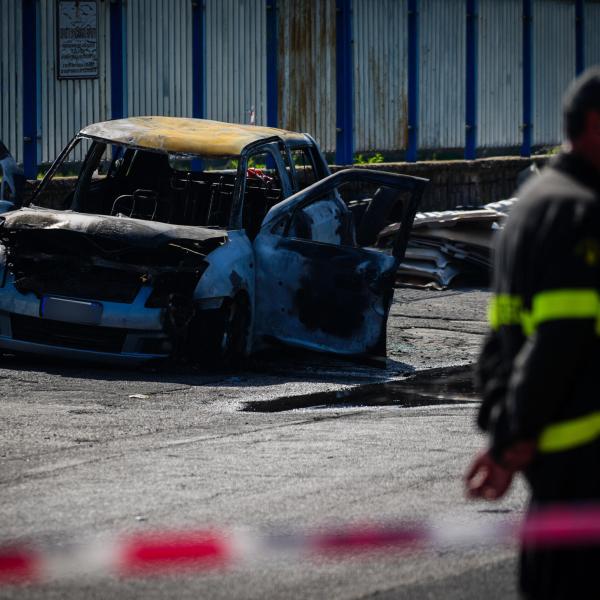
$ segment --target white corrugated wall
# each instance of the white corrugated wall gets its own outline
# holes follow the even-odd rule
[[[478,87],[478,115],[477,142],[479,147],[488,148],[514,147],[520,145],[522,138],[521,122],[523,105],[522,98],[523,91],[522,78],[522,0],[479,0]]]
[[[465,90],[466,50],[466,11],[464,2],[449,2],[445,0],[421,0],[419,11],[420,16],[419,81],[419,147],[428,149],[445,148],[463,148],[465,140],[465,106],[466,94]]]
[[[125,5],[127,41],[127,87],[128,93],[127,110],[129,116],[149,115],[192,116],[192,5],[191,0],[127,0]]]
[[[21,0],[2,0],[2,11],[0,19],[0,137],[18,162],[22,160],[23,142],[23,109],[22,82],[22,53]]]
[[[354,102],[354,130],[356,151],[401,150],[406,147],[407,127],[407,0],[353,0]]]
[[[585,62],[586,66],[596,65],[600,65],[600,2],[587,0],[585,4],[585,31],[584,35],[585,45]]]
[[[287,129],[309,133],[315,137],[324,151],[334,152],[336,144],[336,14],[335,0],[321,0],[317,2],[309,0],[281,0],[277,3],[279,16],[279,125]]]
[[[557,145],[563,140],[562,123],[562,97],[567,87],[576,74],[575,39],[575,5],[574,1],[556,0],[534,0],[533,23],[533,141],[534,145]]]
[[[266,3],[262,0],[206,0],[206,9],[206,116],[210,119],[240,123],[249,123],[251,110],[255,111],[256,124],[266,125]]]
[[[85,125],[110,118],[110,44],[109,40],[110,2],[98,2],[98,27],[99,75],[97,79],[57,80],[56,39],[56,2],[52,0],[40,0],[40,37],[41,43],[40,62],[40,99],[41,119],[38,125],[41,135],[40,162],[44,163],[53,161],[66,143]],[[80,151],[73,158],[77,160],[83,158]]]

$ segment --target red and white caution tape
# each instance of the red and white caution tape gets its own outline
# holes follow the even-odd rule
[[[478,545],[497,545],[521,541],[523,545],[541,547],[562,546],[600,545],[600,507],[555,507],[532,514],[522,523],[511,521],[469,525],[449,522],[400,523],[388,526],[351,526],[319,531],[270,533],[246,530],[153,533],[97,539],[91,542],[48,547],[28,545],[0,547],[0,584],[52,581],[90,576],[136,576],[153,575],[183,569],[207,570],[282,558],[306,559],[322,557],[335,557],[380,551],[390,553]]]

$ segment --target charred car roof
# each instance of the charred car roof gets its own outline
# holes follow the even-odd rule
[[[289,143],[305,142],[309,140],[304,134],[273,128],[250,125],[233,124],[201,119],[154,116],[128,118],[97,123],[88,126],[80,131],[81,135],[112,143],[117,143],[146,149],[185,154],[194,154],[210,156],[232,156],[241,154],[245,147],[260,140],[277,137]]]

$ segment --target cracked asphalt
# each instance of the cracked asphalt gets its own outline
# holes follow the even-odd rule
[[[459,396],[453,400],[440,399],[418,406],[400,402],[376,406],[361,400],[362,387],[401,382],[409,373],[474,363],[485,331],[486,290],[473,289],[442,292],[398,289],[388,327],[388,367],[383,370],[318,355],[280,352],[255,358],[240,372],[207,373],[176,368],[130,371],[12,356],[1,357],[0,542],[32,539],[53,544],[113,532],[134,532],[165,528],[226,527],[244,525],[270,529],[446,516],[464,527],[522,514],[526,492],[521,481],[503,501],[490,505],[464,500],[461,477],[472,455],[484,442],[474,427],[475,403]],[[68,583],[0,588],[1,598],[298,598],[413,598],[476,599],[515,598],[515,548],[472,547],[409,555],[382,555],[360,559],[299,563],[278,561],[211,573],[128,580],[83,578]],[[287,410],[284,403],[311,396],[318,393],[319,405]]]

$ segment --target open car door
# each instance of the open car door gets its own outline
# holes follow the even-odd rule
[[[292,345],[323,351],[355,356],[386,357],[386,325],[391,302],[396,271],[403,257],[417,206],[427,183],[426,179],[364,169],[347,169],[325,178],[274,206],[266,216],[254,243],[256,266],[256,285],[254,335],[258,338],[274,339]],[[352,211],[341,199],[338,189],[349,184],[358,187],[370,184],[379,188],[363,209],[360,221],[356,229]],[[374,248],[363,248],[356,243],[357,238],[364,244],[374,243],[376,235],[387,223],[386,218],[392,212],[399,223],[391,254]]]

